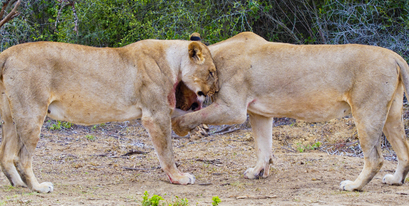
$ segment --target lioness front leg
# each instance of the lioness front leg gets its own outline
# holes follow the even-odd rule
[[[156,111],[155,114],[150,115],[145,113],[142,118],[142,123],[148,131],[159,159],[161,167],[167,175],[171,183],[184,185],[189,184],[194,184],[195,180],[194,176],[188,173],[182,173],[176,168],[173,151],[171,139],[171,129],[169,112],[165,112],[161,113]]]
[[[172,128],[175,133],[180,136],[186,136],[190,131],[194,129],[201,124],[217,125],[226,124],[237,124],[245,122],[246,118],[247,118],[246,113],[247,115],[246,107],[241,105],[234,105],[228,106],[224,103],[216,101],[207,107],[203,109],[177,117],[172,119]]]
[[[256,114],[249,113],[252,130],[256,146],[256,151],[258,160],[255,167],[247,169],[244,174],[245,178],[252,179],[264,178],[268,177],[269,173],[269,165],[272,160],[271,158],[272,146],[272,125],[273,119],[268,117],[264,117]]]

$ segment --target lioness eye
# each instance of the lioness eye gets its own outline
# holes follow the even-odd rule
[[[213,72],[209,71],[209,72],[211,76],[212,78],[213,76]]]

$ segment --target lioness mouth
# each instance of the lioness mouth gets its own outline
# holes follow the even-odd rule
[[[181,82],[177,85],[175,94],[176,98],[176,108],[185,111],[190,111],[188,110],[196,111],[201,109],[202,107],[202,102],[198,100],[198,97],[195,92],[191,90],[181,81],[179,81]]]

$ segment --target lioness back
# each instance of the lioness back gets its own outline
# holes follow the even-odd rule
[[[72,44],[53,42],[41,42],[27,43],[14,46],[1,53],[1,58],[7,58],[2,75],[8,77],[5,81],[8,85],[30,93],[38,99],[48,99],[50,103],[47,115],[54,119],[68,121],[79,124],[94,124],[111,121],[123,121],[137,118],[141,116],[140,108],[143,103],[139,96],[143,96],[142,91],[165,91],[157,85],[172,85],[178,76],[172,73],[167,62],[174,57],[170,56],[169,50],[174,50],[172,45],[176,42],[186,45],[186,56],[188,42],[173,40],[169,41],[149,40],[144,40],[119,48],[101,48]],[[158,99],[147,97],[154,104]],[[168,88],[169,92],[173,88]],[[164,96],[169,94],[160,94]]]

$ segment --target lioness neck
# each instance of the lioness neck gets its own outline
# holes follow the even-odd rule
[[[175,79],[177,84],[181,80],[183,75],[187,73],[188,68],[185,66],[188,62],[186,61],[189,61],[188,46],[189,42],[187,41],[183,41],[173,40],[170,45],[165,51],[166,55],[166,59],[169,64],[169,66],[172,70],[175,75],[172,79]]]

